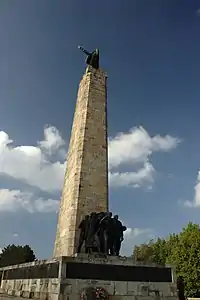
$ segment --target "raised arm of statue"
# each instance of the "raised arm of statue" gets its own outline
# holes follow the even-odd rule
[[[97,49],[95,50],[91,53],[86,50],[81,46],[78,46],[79,49],[84,52],[87,56],[86,63],[96,69],[99,69],[99,50]]]
[[[81,46],[78,46],[79,49],[87,55],[91,55],[91,53],[90,53]]]

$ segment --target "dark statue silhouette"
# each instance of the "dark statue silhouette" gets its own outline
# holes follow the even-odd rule
[[[79,49],[87,55],[86,62],[89,65],[96,69],[99,69],[99,49],[97,49],[92,52],[91,53],[86,50],[81,46],[78,46]]]
[[[102,253],[106,255],[110,255],[119,256],[120,252],[121,244],[124,238],[123,236],[124,232],[127,228],[123,225],[116,214],[113,218],[111,212],[102,212],[98,213],[92,212],[91,214],[86,216],[81,222],[79,226],[80,232],[79,242],[77,250],[77,253],[80,253],[82,249],[84,243],[84,248],[82,252],[87,253]]]
[[[185,289],[184,280],[182,276],[180,276],[177,278],[177,282],[178,298],[179,300],[183,300],[187,299],[185,297]]]

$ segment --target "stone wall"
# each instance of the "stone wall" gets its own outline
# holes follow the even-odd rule
[[[109,294],[110,300],[127,300],[125,299],[143,300],[164,299],[173,300],[177,299],[177,291],[175,269],[170,266],[159,266],[154,264],[148,265],[142,265],[141,263],[133,262],[133,258],[121,257],[101,257],[93,255],[89,256],[83,254],[76,257],[67,257],[63,258],[62,271],[62,277],[61,290],[63,299],[70,300],[76,300],[80,299],[80,295],[82,290],[87,287],[103,287]],[[83,269],[90,264],[89,273],[93,278],[89,279],[77,278],[67,278],[70,277],[87,276],[87,271],[83,273]],[[109,268],[113,269],[112,275],[113,281],[111,278],[108,280],[103,280],[103,277],[108,279]],[[75,266],[71,272],[73,263],[78,264],[77,269],[77,274],[75,270]],[[99,267],[100,265],[106,268],[103,275]],[[149,283],[147,276],[148,272],[152,279],[154,281]],[[137,281],[137,276],[144,277],[143,281]],[[96,271],[94,280],[94,274],[92,271],[91,266],[95,266],[94,270]],[[163,273],[167,282],[162,281],[162,275]],[[123,278],[129,278],[129,280],[123,280]],[[81,267],[81,264],[85,264],[85,266]],[[121,273],[119,268],[122,268]],[[131,270],[132,274],[129,274]],[[164,273],[161,271],[167,271]],[[119,280],[114,280],[116,278]]]
[[[87,287],[102,287],[106,289],[109,294],[109,299],[118,300],[124,300],[128,299],[133,300],[154,300],[152,299],[161,300],[159,299],[177,300],[177,295],[176,286],[172,283],[167,284],[165,283],[152,283],[130,282],[123,282],[96,280],[77,280],[67,279],[62,281],[62,291],[63,299],[70,300],[80,300],[80,295],[82,290]]]
[[[0,268],[1,280],[0,292],[2,295],[6,294],[8,295],[26,298],[30,298],[47,299],[57,300],[59,296],[60,290],[60,271],[62,263],[58,258],[57,260],[47,260],[11,266]]]
[[[138,300],[144,300],[163,299],[173,300],[177,299],[177,295],[176,278],[174,269],[169,266],[143,265],[140,263],[134,263],[132,258],[120,257],[108,257],[96,255],[85,255],[83,254],[76,257],[64,257],[57,259],[47,261],[43,261],[1,268],[0,271],[2,275],[0,293],[20,297],[27,298],[61,300],[80,300],[80,295],[84,288],[93,287],[103,287],[108,293],[111,300],[131,299]]]

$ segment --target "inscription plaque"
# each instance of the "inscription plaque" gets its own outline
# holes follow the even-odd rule
[[[82,263],[68,262],[66,268],[66,277],[72,279],[88,279],[101,280],[118,281],[153,282],[172,282],[172,277],[171,268],[163,267],[134,266],[126,266],[116,265],[102,264]]]
[[[6,270],[4,271],[3,280],[25,279],[30,279],[49,278],[58,278],[59,264],[60,263],[53,263],[49,264],[46,264],[33,266],[27,267],[18,268]]]

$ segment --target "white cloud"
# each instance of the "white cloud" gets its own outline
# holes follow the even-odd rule
[[[127,230],[125,232],[125,237],[126,239],[130,239],[138,237],[140,235],[147,234],[149,234],[147,235],[152,234],[152,229],[148,228],[127,228]]]
[[[124,234],[124,240],[122,244],[122,255],[124,255],[128,256],[132,255],[133,249],[135,245],[143,243],[148,241],[154,237],[153,230],[150,228],[132,228],[128,227]]]
[[[148,182],[152,183],[154,182],[154,178],[153,176],[155,172],[155,170],[152,165],[148,162],[145,162],[143,168],[142,168],[135,172],[128,172],[124,173],[116,172],[110,172],[109,175],[110,179],[110,183],[112,186],[116,186],[120,187],[125,186],[130,186],[134,188],[138,188],[139,187],[143,184]]]
[[[47,151],[50,155],[54,153],[61,147],[65,145],[65,142],[62,138],[57,128],[56,128],[52,126],[48,127],[45,127],[44,132],[44,140],[38,142],[39,147]]]
[[[15,146],[12,140],[6,132],[0,131],[0,174],[10,176],[20,181],[39,188],[44,191],[51,192],[61,191],[66,167],[66,162],[60,162],[59,157],[62,152],[62,157],[66,155],[66,148],[65,143],[58,130],[54,126],[44,127],[44,140],[37,142],[36,146],[28,145]],[[150,190],[154,181],[155,170],[150,161],[151,156],[153,152],[166,152],[175,148],[181,142],[178,138],[167,135],[163,136],[157,135],[151,137],[143,127],[135,127],[127,133],[122,133],[118,134],[114,137],[109,139],[109,180],[111,185],[115,187],[128,186],[134,188],[138,188],[144,185]],[[33,195],[19,190],[11,190],[1,189],[0,210],[15,210],[21,207],[30,212],[37,211],[47,212],[57,209],[57,202],[51,199],[45,200],[41,198],[33,200]],[[121,172],[121,165],[125,171]],[[50,160],[54,157],[54,161]]]
[[[45,200],[43,198],[39,198],[34,201],[34,207],[35,211],[46,213],[54,212],[58,212],[59,211],[59,207],[60,201],[58,200],[49,199]]]
[[[165,152],[169,151],[177,147],[180,142],[180,139],[173,137],[169,135],[162,136],[158,135],[151,137],[145,129],[141,126],[139,127],[135,127],[131,129],[128,133],[121,133],[117,134],[114,138],[109,138],[109,164],[110,168],[116,167],[122,164],[127,163],[138,163],[146,161],[149,156],[154,152],[162,151]]]
[[[54,163],[52,163],[46,158],[45,154],[42,150],[44,148],[52,153],[60,148],[63,144],[62,139],[60,135],[57,130],[53,127],[49,127],[44,129],[45,140],[37,143],[43,148],[32,146],[19,146],[17,147],[11,146],[12,140],[10,140],[8,135],[4,132],[0,131],[0,174],[5,174],[10,176],[16,179],[21,180],[29,184],[40,188],[41,190],[48,191],[60,190],[62,188],[64,169],[65,171],[65,164],[58,161]],[[56,146],[56,141],[59,143]]]
[[[180,142],[181,142],[179,138],[173,137],[169,135],[162,136],[158,135],[151,137],[148,133],[142,126],[133,128],[127,133],[121,133],[117,134],[114,138],[109,138],[109,159],[110,179],[110,183],[115,186],[131,186],[135,188],[139,187],[143,184],[153,183],[154,179],[155,169],[149,161],[149,159],[154,152],[167,152],[177,147]],[[137,165],[138,163],[143,164],[143,167],[136,170],[136,172],[132,172],[130,171],[121,173],[112,170],[122,165],[126,165],[133,166]],[[152,188],[152,185],[149,185],[150,189]]]
[[[63,148],[62,148],[65,144],[58,130],[54,127],[45,127],[44,132],[44,139],[45,140],[38,142],[38,146],[12,146],[12,141],[9,137],[8,134],[2,131],[0,133],[0,173],[14,177],[16,179],[24,181],[45,191],[50,191],[61,190],[63,182],[64,173],[66,166],[66,164],[59,161],[53,163],[47,158],[46,153],[50,155],[55,154],[60,150],[65,152]],[[109,139],[109,160],[110,172],[109,176],[111,185],[128,186],[136,187],[140,186],[144,183],[152,183],[154,179],[153,178],[155,172],[154,168],[148,160],[152,153],[158,151],[169,151],[174,148],[180,143],[180,139],[167,135],[163,137],[159,135],[151,137],[143,127],[130,129],[130,132],[117,134],[116,137]],[[138,163],[144,165],[136,171],[120,172],[115,168],[127,163],[133,166]]]
[[[196,207],[200,207],[200,171],[198,171],[197,179],[196,184],[194,188],[195,192],[194,195],[194,199],[191,201],[188,200],[184,202],[184,206],[192,208]]]
[[[34,195],[32,193],[22,192],[20,190],[16,190],[0,189],[0,211],[14,212],[22,209],[27,211],[30,213],[38,212],[42,213],[57,212],[59,207],[59,201],[57,200],[47,199],[37,198],[39,199],[34,199]]]

